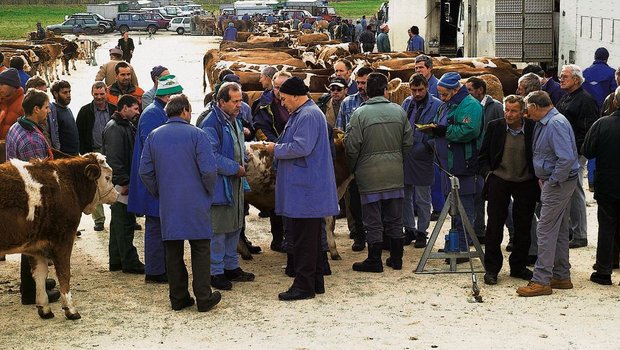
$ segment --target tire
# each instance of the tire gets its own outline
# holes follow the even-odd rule
[[[119,27],[119,31],[120,33],[124,33],[128,31],[129,31],[129,27],[126,25],[122,25]]]
[[[156,33],[158,28],[156,27],[158,26],[153,25],[149,25],[147,28],[147,32],[151,34],[155,34]]]
[[[61,30],[58,28],[54,29],[53,30],[54,35],[60,36],[61,34]]]
[[[178,33],[176,34],[183,35],[185,31],[185,29],[183,27],[179,27],[180,28],[177,28],[176,32]]]
[[[98,29],[98,33],[100,34],[104,34],[106,33],[106,29],[105,26],[99,26]]]
[[[91,35],[93,31],[92,28],[86,28],[85,27],[84,32],[86,35]]]

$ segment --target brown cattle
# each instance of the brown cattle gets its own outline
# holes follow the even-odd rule
[[[74,305],[70,291],[70,259],[74,241],[82,213],[91,214],[98,204],[105,203],[110,204],[115,202],[118,195],[111,182],[112,171],[101,154],[91,153],[81,156],[50,161],[35,160],[26,162],[14,159],[0,165],[0,243],[0,253],[21,253],[29,256],[37,291],[36,298],[38,313],[41,318],[55,317],[50,308],[45,288],[45,282],[48,272],[48,261],[53,261],[60,286],[62,305],[66,318],[74,320],[81,317]]]
[[[273,158],[267,153],[265,144],[261,142],[251,142],[246,144],[246,151],[248,158],[246,170],[246,178],[250,186],[250,192],[245,192],[245,201],[262,211],[269,211],[275,209],[275,175],[272,169],[272,162]],[[334,128],[334,140],[336,152],[336,156],[334,160],[334,169],[339,200],[343,196],[350,181],[352,180],[352,176],[347,165],[345,151],[343,142],[344,138],[344,132]],[[341,258],[337,250],[334,237],[334,222],[333,217],[326,217],[327,238],[332,260],[340,260]]]
[[[297,38],[297,44],[300,45],[316,44],[330,40],[328,35],[324,33],[313,33],[309,34],[305,34],[301,35]]]

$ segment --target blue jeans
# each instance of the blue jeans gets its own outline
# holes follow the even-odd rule
[[[233,270],[239,267],[237,251],[237,246],[241,229],[230,233],[214,233],[211,240],[211,264],[210,268],[212,276],[223,274],[225,270]]]

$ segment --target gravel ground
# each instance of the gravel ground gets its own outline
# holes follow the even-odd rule
[[[285,255],[270,251],[269,219],[259,218],[253,207],[247,219],[248,237],[266,250],[251,261],[242,263],[243,268],[256,274],[256,282],[235,284],[233,290],[223,292],[223,301],[209,313],[199,313],[192,307],[176,313],[170,309],[166,285],[146,285],[140,276],[107,271],[108,231],[94,232],[91,218],[84,215],[80,228],[83,234],[76,240],[72,260],[72,293],[83,319],[76,321],[65,320],[59,303],[51,304],[56,316],[53,320],[39,320],[34,306],[22,306],[19,301],[19,255],[10,255],[0,266],[0,323],[6,325],[0,331],[0,343],[6,349],[64,349],[69,348],[98,349],[268,349],[460,349],[477,347],[485,349],[521,349],[533,347],[559,349],[618,349],[617,331],[620,312],[620,288],[614,275],[615,285],[608,288],[587,281],[596,252],[596,204],[588,208],[590,247],[570,251],[575,289],[557,291],[551,296],[535,298],[519,298],[514,291],[525,282],[510,277],[504,268],[497,286],[487,287],[482,282],[482,273],[477,273],[484,303],[473,303],[470,274],[413,274],[423,250],[406,246],[403,271],[394,271],[388,268],[383,274],[367,274],[352,272],[351,263],[365,259],[366,252],[351,252],[345,220],[337,221],[336,238],[343,260],[331,262],[333,275],[325,278],[327,293],[310,300],[288,303],[277,301],[277,293],[286,290],[292,281],[283,274]],[[202,57],[206,50],[217,46],[217,38],[184,36],[159,32],[152,41],[141,36],[132,61],[144,90],[151,88],[148,74],[152,66],[162,64],[176,74],[192,102],[195,119],[202,109]],[[74,114],[91,99],[89,91],[97,69],[79,61],[77,70],[68,79],[73,87],[72,107]],[[119,37],[107,35],[93,38],[102,44],[97,56],[98,63],[107,62],[107,51]],[[143,251],[143,232],[137,230],[135,241],[139,251]],[[434,261],[429,267],[435,269],[446,268]],[[137,34],[131,34],[137,44]]]

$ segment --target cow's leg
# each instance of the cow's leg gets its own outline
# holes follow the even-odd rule
[[[334,233],[335,229],[335,219],[332,215],[325,218],[325,224],[327,241],[330,253],[332,260],[340,260],[342,259],[337,250]]]
[[[30,257],[30,262],[32,270],[33,279],[35,280],[36,288],[36,303],[39,316],[44,319],[54,318],[54,315],[51,309],[45,287],[45,283],[48,273],[48,259],[41,257]]]
[[[54,264],[59,283],[59,287],[61,296],[62,307],[65,313],[65,318],[72,320],[76,320],[81,318],[81,316],[77,310],[73,302],[70,290],[70,279],[71,275],[70,270],[70,260],[73,244],[73,240],[72,238],[68,244],[59,246],[54,249]]]

